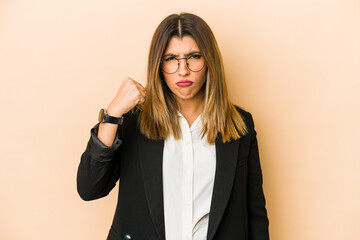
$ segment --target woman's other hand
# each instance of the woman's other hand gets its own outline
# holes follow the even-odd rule
[[[144,102],[146,94],[145,88],[138,82],[134,80],[129,77],[124,78],[116,95],[107,108],[107,112],[110,116],[119,117],[128,112],[138,104],[140,104]]]
[[[107,109],[107,114],[114,117],[120,117],[129,111],[137,105],[143,103],[145,99],[146,92],[143,86],[138,82],[130,78],[131,77],[126,77],[122,82],[118,91],[116,95],[109,105]],[[111,147],[114,141],[116,133],[118,126],[117,124],[107,123],[100,123],[99,127],[98,136],[99,140],[103,142],[107,146]]]

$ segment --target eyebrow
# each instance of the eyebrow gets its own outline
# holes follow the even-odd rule
[[[191,51],[189,52],[184,54],[184,56],[188,56],[192,54],[198,53],[202,53],[198,50],[193,50],[195,51]],[[180,54],[176,54],[169,52],[171,53],[168,53],[162,56],[164,57],[169,56],[173,56],[178,57],[179,55]]]

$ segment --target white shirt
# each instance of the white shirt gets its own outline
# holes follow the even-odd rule
[[[216,157],[215,144],[208,144],[206,138],[201,139],[202,124],[200,115],[190,127],[184,117],[179,112],[179,122],[182,134],[181,139],[175,140],[173,136],[169,136],[164,142],[163,161],[163,190],[164,204],[165,234],[167,240],[205,240],[207,235],[208,224],[210,208],[214,182],[216,163]]]

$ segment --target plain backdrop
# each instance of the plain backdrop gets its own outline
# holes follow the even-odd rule
[[[257,130],[264,180],[264,187],[270,224],[271,240],[360,240],[360,194],[360,111],[360,2],[356,0],[259,0],[255,1],[233,0],[211,1],[207,0],[159,1],[113,0],[103,1],[66,0],[60,1],[36,0],[1,0],[0,5],[0,102],[1,106],[0,139],[1,164],[0,169],[0,239],[5,240],[70,240],[81,239],[94,240],[105,239],[111,224],[117,198],[117,189],[113,190],[108,197],[90,202],[82,201],[76,192],[76,177],[77,167],[90,135],[90,128],[97,123],[98,110],[108,105],[125,76],[130,76],[145,85],[148,49],[153,32],[162,19],[170,14],[186,11],[198,14],[210,25],[217,39],[224,61],[230,98],[235,103],[253,114]]]

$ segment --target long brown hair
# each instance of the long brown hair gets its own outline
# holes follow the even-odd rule
[[[223,142],[227,142],[233,139],[238,139],[247,132],[246,126],[242,117],[233,104],[229,103],[225,79],[223,64],[220,52],[215,38],[210,28],[204,20],[194,14],[186,13],[173,14],[165,18],[156,29],[151,42],[148,60],[146,95],[145,102],[142,104],[138,122],[141,132],[149,138],[156,139],[166,139],[170,133],[178,140],[181,136],[181,132],[178,120],[178,105],[175,98],[165,82],[160,66],[160,62],[168,43],[172,37],[176,37],[191,36],[196,42],[205,61],[207,68],[207,76],[205,87],[204,109],[201,115],[201,119],[203,126],[202,137],[207,136],[208,143],[214,143],[219,133]]]

